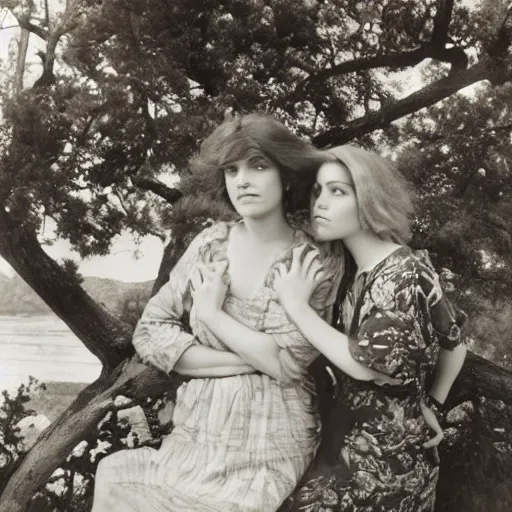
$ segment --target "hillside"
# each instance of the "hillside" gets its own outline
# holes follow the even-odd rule
[[[47,314],[51,312],[44,302],[39,297],[18,275],[10,278],[0,273],[0,315],[36,315]],[[128,297],[149,297],[153,282],[151,281],[139,283],[128,283],[115,280],[93,277],[85,277],[82,286],[94,299],[103,304],[114,313],[120,313],[122,305]]]
[[[87,384],[83,383],[67,382],[45,382],[46,390],[42,390],[31,396],[30,400],[27,404],[26,408],[35,410],[39,414],[43,414],[51,421],[55,421],[70,404],[75,399],[78,394]]]

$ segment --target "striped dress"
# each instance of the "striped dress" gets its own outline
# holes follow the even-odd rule
[[[252,299],[238,299],[228,293],[223,309],[240,322],[258,331],[272,334],[281,349],[279,357],[282,370],[289,378],[285,384],[264,375],[255,373],[224,378],[198,378],[190,380],[179,388],[173,415],[174,428],[157,450],[148,447],[118,452],[101,460],[96,474],[93,512],[140,512],[201,511],[208,512],[275,511],[296,486],[315,454],[319,439],[319,425],[314,390],[307,368],[318,354],[287,317],[272,286],[278,262],[291,262],[292,248],[313,243],[303,231],[296,231],[293,244],[270,268],[264,284]],[[205,266],[212,269],[226,260],[229,235],[233,223],[218,223],[198,234],[171,273],[169,281],[149,302],[134,334],[134,346],[143,359],[166,372],[171,371],[183,352],[196,343],[226,351],[225,346],[197,319],[190,295],[190,278],[197,267]],[[327,275],[314,294],[312,305],[326,318],[333,303],[341,272],[339,255],[320,250]],[[180,321],[186,309],[190,303],[190,333],[185,332]]]

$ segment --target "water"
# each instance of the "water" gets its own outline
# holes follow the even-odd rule
[[[5,389],[14,390],[19,384],[28,382],[28,376],[32,375],[41,382],[60,381],[88,383],[94,381],[99,375],[101,371],[101,365],[98,359],[90,353],[76,336],[69,329],[64,322],[54,315],[32,317],[0,316],[0,390]]]

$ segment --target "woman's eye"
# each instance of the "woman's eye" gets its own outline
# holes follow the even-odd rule
[[[226,166],[228,167],[224,167],[223,170],[224,174],[227,175],[232,176],[236,174],[237,170],[237,168],[232,166]]]
[[[344,190],[340,188],[335,187],[331,189],[333,195],[337,196],[346,195],[345,191]]]

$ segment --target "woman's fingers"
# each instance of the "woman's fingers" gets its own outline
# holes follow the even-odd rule
[[[316,258],[320,255],[319,254],[318,252],[314,250],[310,250],[306,255],[304,258],[301,268],[304,276],[306,276],[315,269],[312,268],[314,263],[316,263],[318,267],[319,262]]]
[[[423,444],[423,448],[427,449],[429,448],[436,447],[440,444],[444,437],[444,433],[442,431],[440,432],[439,432],[433,437]]]
[[[222,264],[217,267],[212,269],[207,267],[197,268],[193,271],[192,277],[190,282],[191,286],[192,294],[206,281],[214,282],[217,279],[221,281],[226,285],[229,283],[229,277],[226,272],[227,268],[227,264]]]
[[[303,245],[303,246],[296,247],[296,248],[292,250],[292,262],[290,268],[290,273],[297,273],[300,271],[301,267],[301,263],[303,259],[303,255],[305,251],[308,247],[307,245]]]
[[[193,273],[190,282],[191,289],[192,293],[196,293],[194,292],[199,288],[203,281],[203,276],[200,269],[196,268]]]
[[[288,272],[285,264],[283,263],[281,263],[276,266],[276,275],[281,278],[285,276],[287,273]]]

